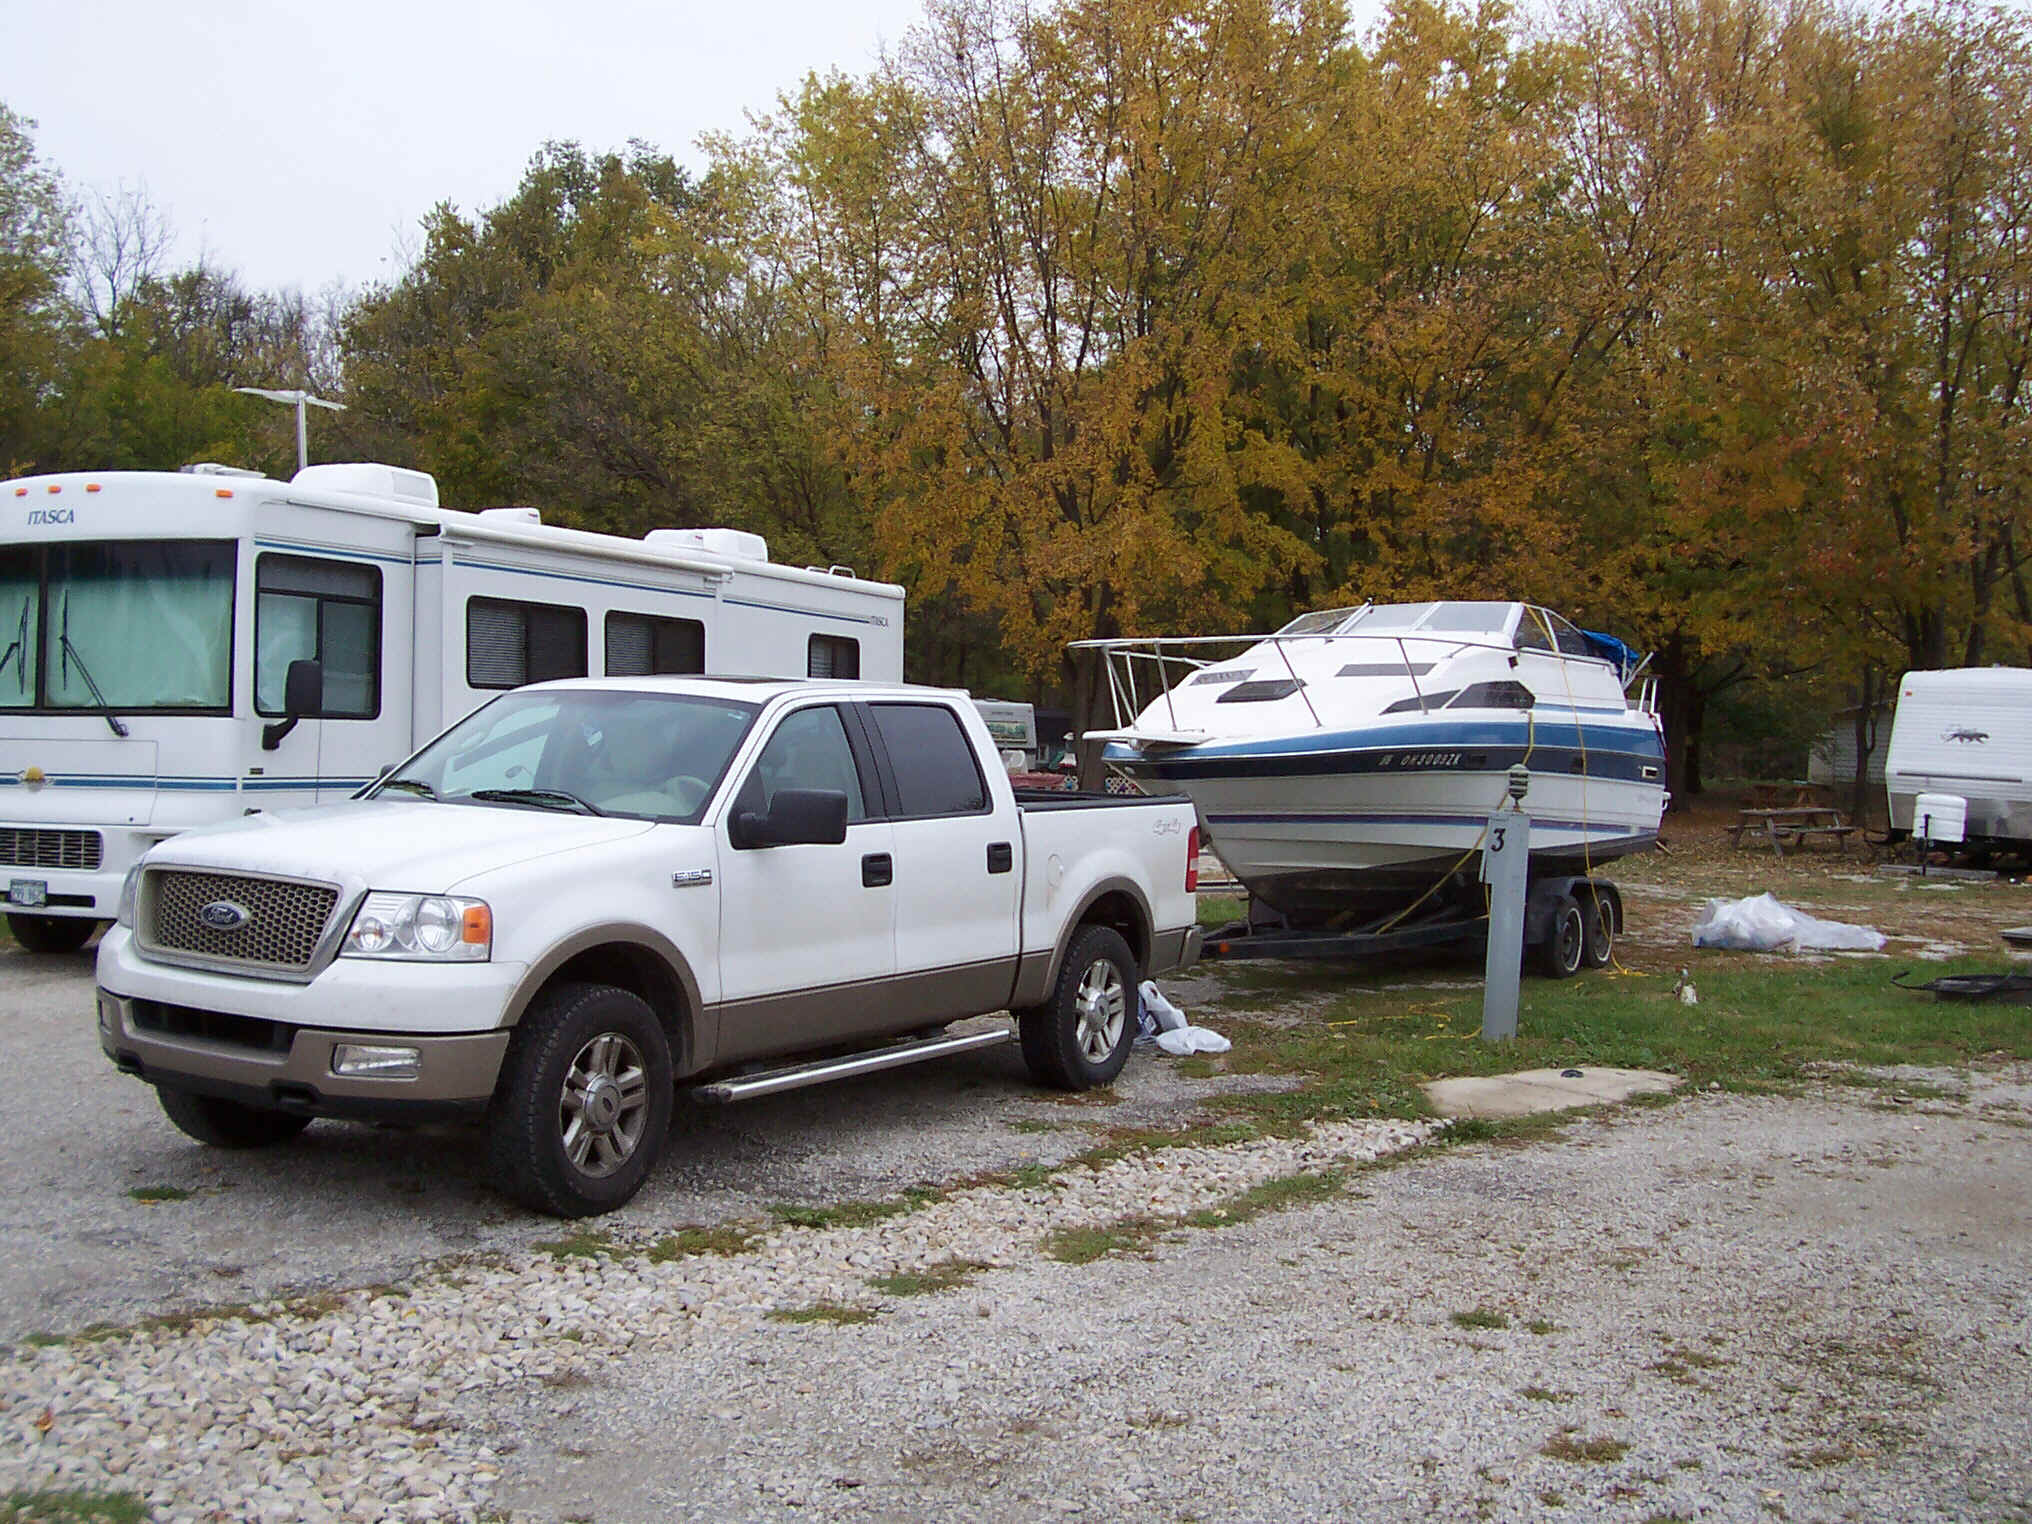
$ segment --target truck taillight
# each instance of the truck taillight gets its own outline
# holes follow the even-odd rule
[[[1185,886],[1186,892],[1196,892],[1198,879],[1199,833],[1196,825],[1189,830],[1187,841],[1187,853]]]

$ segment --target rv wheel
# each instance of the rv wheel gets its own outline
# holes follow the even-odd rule
[[[77,951],[89,940],[100,923],[89,918],[10,913],[6,917],[9,931],[25,950],[38,954],[65,954]]]
[[[1554,901],[1551,922],[1546,939],[1535,948],[1539,971],[1548,978],[1563,979],[1573,976],[1583,965],[1586,947],[1586,923],[1580,903],[1571,894],[1562,894]]]

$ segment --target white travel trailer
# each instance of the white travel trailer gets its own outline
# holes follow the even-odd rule
[[[0,482],[0,895],[16,938],[35,951],[74,949],[115,912],[125,873],[149,846],[184,829],[263,808],[341,800],[500,690],[562,676],[697,673],[902,679],[903,589],[844,571],[771,565],[762,537],[726,529],[654,530],[640,540],[542,525],[536,509],[442,510],[430,475],[379,464],[312,465],[287,482],[213,467],[181,473],[67,473]]]
[[[1895,831],[1915,831],[1915,804],[1920,794],[1954,795],[1966,800],[1965,833],[1970,843],[2032,842],[2032,669],[1993,667],[1909,672],[1901,679],[1885,764],[1890,824]]]

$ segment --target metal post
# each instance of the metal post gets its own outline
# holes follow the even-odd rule
[[[298,466],[300,471],[306,468],[308,463],[307,450],[307,411],[305,393],[298,391],[295,402],[295,411]]]
[[[1529,852],[1530,818],[1521,807],[1497,812],[1489,817],[1482,856],[1481,880],[1489,886],[1489,910],[1482,1036],[1485,1041],[1506,1041],[1516,1036]]]

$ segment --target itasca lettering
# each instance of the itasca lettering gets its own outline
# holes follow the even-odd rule
[[[38,526],[68,525],[75,523],[75,511],[69,508],[31,509],[27,520],[29,527]]]

